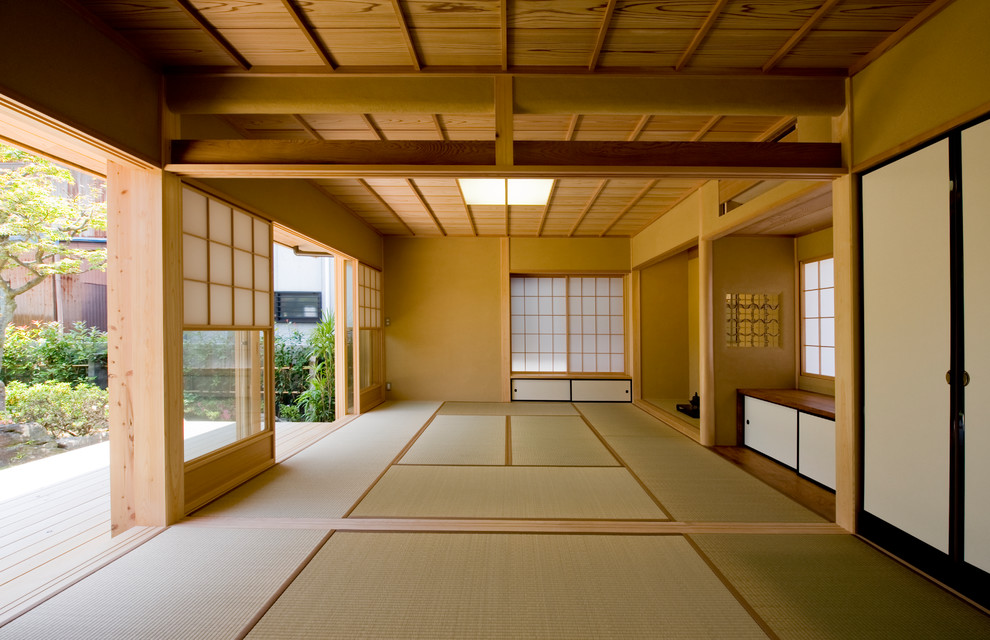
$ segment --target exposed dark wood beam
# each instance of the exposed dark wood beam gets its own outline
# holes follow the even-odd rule
[[[657,178],[649,182],[633,199],[630,203],[625,206],[611,221],[599,235],[599,237],[604,237],[617,223],[653,189],[659,181]]]
[[[422,66],[414,43],[401,6],[399,0],[391,0],[392,5],[399,25],[400,31],[410,55],[413,67],[417,70],[421,70]]]
[[[763,66],[762,71],[767,72],[774,68],[813,28],[834,6],[838,4],[841,0],[826,0],[785,43],[781,48],[777,50]]]
[[[600,181],[600,182],[582,210],[573,226],[568,232],[567,237],[572,237],[576,231],[580,226],[603,191],[608,183],[607,179]]]
[[[722,120],[722,116],[714,116],[706,122],[706,124],[696,133],[692,136],[691,141],[696,142],[700,141],[713,128]]]
[[[195,6],[193,6],[189,0],[174,0],[184,13],[189,17],[207,34],[209,38],[240,66],[245,71],[249,70],[253,67],[242,54],[226,40],[219,30],[206,20]]]
[[[869,52],[857,60],[849,69],[849,76],[854,75],[863,69],[912,33],[919,27],[948,6],[954,0],[935,0],[921,11],[913,18]]]
[[[559,180],[555,180],[552,185],[551,190],[548,196],[547,202],[544,207],[541,217],[538,229],[537,236],[542,236],[545,226],[559,182]]]
[[[636,141],[639,137],[652,118],[652,115],[643,115],[637,123],[633,130],[628,137],[626,141]]]
[[[432,120],[440,140],[444,141],[448,140],[447,134],[441,122],[439,114],[432,114]]]
[[[694,54],[716,22],[721,12],[729,1],[727,0],[717,0],[703,23],[692,39],[687,48],[682,54],[675,66],[675,70],[679,71],[686,66]]]
[[[294,0],[281,0],[283,5],[289,13],[312,47],[322,60],[325,66],[332,70],[336,70],[336,65],[329,50],[319,37],[315,29],[303,10],[296,5]]]
[[[381,196],[377,191],[362,178],[358,178],[357,182],[383,207],[403,226],[409,235],[414,236],[416,235],[413,231],[403,219]]]
[[[596,167],[600,168],[683,167],[807,168],[842,168],[840,146],[836,143],[708,142],[515,141],[514,146],[515,167]],[[272,140],[173,140],[171,164],[274,164],[297,165],[316,164],[339,165],[463,165],[467,167],[495,167],[495,141],[350,141]],[[499,165],[507,173],[513,173],[513,165]]]
[[[517,141],[514,146],[515,163],[520,166],[535,165],[657,166],[768,167],[827,167],[840,168],[842,161],[839,144],[831,143],[714,142],[611,142],[587,141],[557,142],[548,141]]]
[[[409,179],[404,180],[416,197],[419,202],[427,212],[442,236],[447,236],[447,232],[431,207],[413,180]]]
[[[609,28],[612,17],[616,6],[617,0],[608,0],[602,20],[599,31],[588,68],[593,71],[596,69],[599,59]]]

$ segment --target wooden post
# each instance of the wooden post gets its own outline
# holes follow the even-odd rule
[[[164,526],[179,520],[183,515],[182,334],[181,229],[181,183],[175,175],[110,160],[107,171],[108,213],[108,351],[111,451],[111,531],[116,535],[135,525]]]

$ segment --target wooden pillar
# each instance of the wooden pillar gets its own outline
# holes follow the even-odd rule
[[[134,526],[165,526],[183,517],[182,332],[181,302],[181,184],[177,177],[158,170],[110,161],[107,172],[108,214],[108,351],[111,451],[111,530],[115,534]]]
[[[501,378],[500,401],[505,402],[511,401],[511,327],[510,288],[511,284],[510,275],[510,241],[509,237],[499,238],[499,255],[500,265],[499,269],[500,287],[500,315],[502,320],[500,333],[501,357]]]
[[[707,228],[713,220],[718,220],[719,200],[719,187],[717,179],[702,185],[699,215],[699,235],[698,248],[699,268],[698,279],[699,367],[700,425],[700,443],[705,446],[713,446],[717,444],[715,386],[714,341],[717,336],[714,325],[713,273],[713,239],[706,236]]]

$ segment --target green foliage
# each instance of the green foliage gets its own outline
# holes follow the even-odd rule
[[[76,323],[70,330],[62,332],[57,322],[43,323],[35,322],[28,326],[7,325],[2,369],[4,382],[18,381],[31,384],[50,380],[65,382],[91,382],[88,372],[88,365],[92,363],[105,368],[107,357],[107,334],[97,329],[88,327],[82,322]]]
[[[296,405],[298,397],[307,386],[310,348],[305,337],[300,332],[296,331],[287,337],[275,333],[273,352],[275,372],[274,385],[276,413],[280,418],[290,421],[302,421],[302,413]]]
[[[30,386],[15,381],[7,385],[7,409],[10,419],[16,422],[35,422],[41,424],[53,437],[85,435],[108,428],[108,401],[107,392],[91,384],[49,381]]]
[[[335,406],[334,319],[332,315],[327,315],[316,327],[310,338],[310,360],[313,364],[310,372],[308,388],[301,394],[297,404],[306,421],[317,422],[329,422],[333,420]]]

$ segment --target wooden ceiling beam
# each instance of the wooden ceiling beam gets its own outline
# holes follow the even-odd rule
[[[470,224],[473,236],[477,236],[478,234],[477,228],[471,208],[467,203],[460,185],[459,181],[455,179],[454,181],[457,187],[461,202],[464,207],[466,216]]]
[[[200,29],[204,31],[211,40],[218,46],[241,67],[245,71],[249,70],[253,67],[244,56],[223,36],[219,30],[206,20],[195,6],[188,0],[174,0],[184,13],[194,21]]]
[[[757,137],[757,141],[774,141],[785,134],[796,126],[796,118],[789,116],[783,117],[759,136]]]
[[[408,50],[413,66],[417,71],[422,69],[420,59],[414,43],[401,6],[398,0],[390,0],[398,22],[399,29]]]
[[[838,4],[841,0],[826,0],[785,43],[781,48],[777,50],[763,66],[762,71],[767,72],[774,68],[815,26],[834,6]]]
[[[511,79],[512,113],[543,115],[713,115],[839,115],[845,108],[845,78],[836,77],[759,75],[740,77],[686,75],[647,77],[633,77],[592,74],[583,75],[550,75],[537,77],[526,75],[439,75],[354,77],[343,74],[305,77],[174,75],[166,76],[166,102],[169,109],[177,114],[267,114],[444,113],[493,115],[496,111],[495,78]]]
[[[513,141],[514,137],[513,80],[511,76],[498,76],[494,78],[495,108],[495,161],[498,166],[510,166],[515,163],[513,159],[514,149]]]
[[[716,22],[720,14],[728,2],[728,0],[717,0],[703,23],[692,39],[687,48],[683,53],[673,68],[677,71],[682,70],[688,63],[694,54]]]
[[[442,236],[447,236],[448,234],[432,208],[427,201],[427,200],[412,179],[406,179],[405,182],[412,191],[419,202],[427,212]]]
[[[572,237],[584,220],[607,185],[609,181],[608,178],[600,181],[596,189],[579,215],[576,221],[569,231],[566,237]]]
[[[571,116],[568,128],[565,135],[565,141],[572,141],[576,132],[581,119],[580,115],[575,114]]]
[[[329,70],[336,70],[336,65],[330,52],[325,43],[321,40],[312,24],[302,9],[296,5],[294,0],[281,0],[283,5],[314,50],[318,55]]]
[[[954,0],[935,0],[894,33],[889,36],[872,50],[857,60],[848,70],[851,77],[866,67],[900,42],[922,25],[948,6]]]
[[[559,180],[554,180],[546,203],[542,212],[537,234],[538,237],[542,237],[545,226],[552,204],[557,188],[559,184]]]
[[[377,191],[362,178],[358,178],[357,181],[378,203],[386,209],[407,232],[410,236],[416,236],[415,232],[411,229],[401,216],[385,201]]]
[[[302,126],[311,137],[316,140],[322,140],[324,139],[302,116],[297,114],[293,114],[293,119]]]
[[[443,141],[448,141],[448,136],[446,130],[441,122],[439,114],[431,114],[433,123],[438,135],[439,139]]]
[[[842,169],[841,145],[834,143],[696,142],[516,141],[512,146],[516,166],[497,162],[497,141],[337,141],[256,139],[252,140],[173,140],[171,147],[171,164],[193,164],[378,165],[464,166],[508,171],[520,167],[593,167],[599,169],[632,169],[646,167],[668,167],[811,168]]]
[[[597,66],[603,46],[609,30],[611,20],[616,6],[617,0],[608,0],[602,20],[596,41],[588,67],[589,70],[594,71]]]

